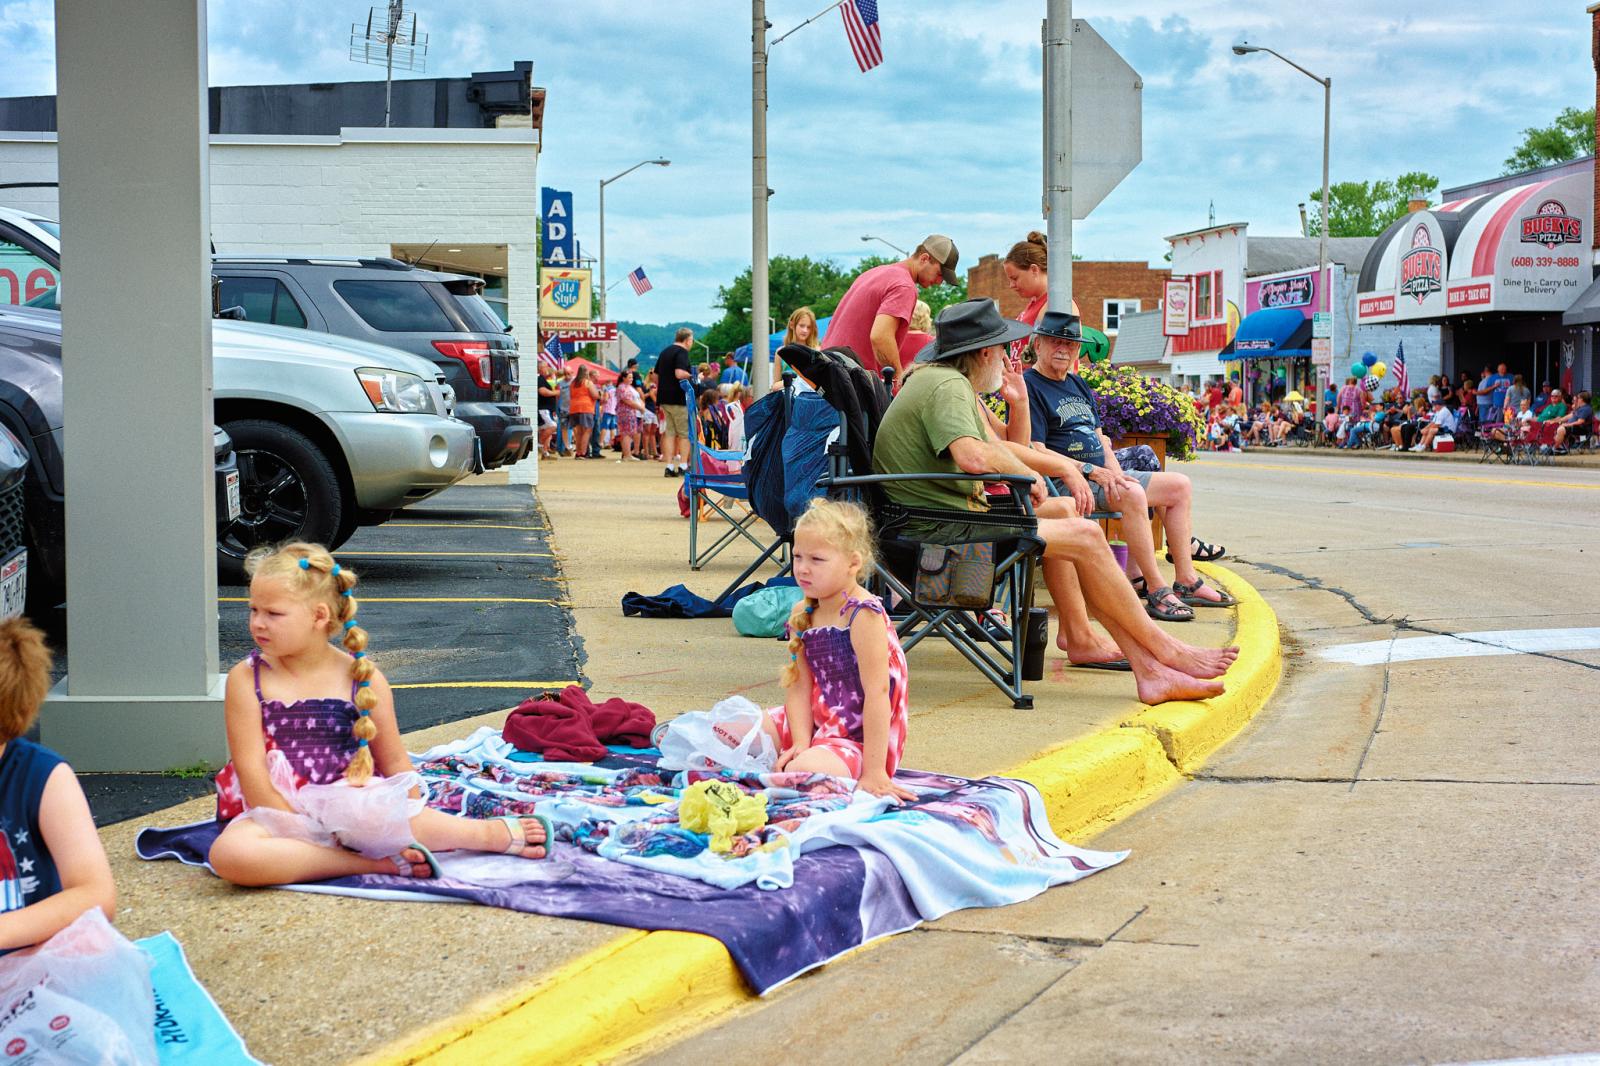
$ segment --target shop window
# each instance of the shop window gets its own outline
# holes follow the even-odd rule
[[[1193,318],[1198,321],[1214,317],[1211,312],[1213,297],[1212,281],[1214,276],[1210,273],[1205,273],[1194,276],[1194,282],[1195,288],[1193,306]]]
[[[1103,314],[1104,332],[1109,336],[1114,336],[1118,333],[1123,316],[1139,312],[1141,308],[1141,301],[1136,299],[1131,300],[1123,299],[1108,299],[1103,302]]]
[[[219,304],[224,309],[236,306],[244,308],[246,320],[296,328],[306,328],[307,318],[282,282],[273,277],[224,277],[219,280]]]
[[[359,317],[374,329],[384,332],[453,332],[457,331],[426,285],[411,281],[402,282],[345,280],[334,282],[334,289]]]

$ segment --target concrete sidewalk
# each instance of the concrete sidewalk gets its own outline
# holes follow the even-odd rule
[[[122,895],[119,925],[132,937],[170,928],[184,944],[199,975],[258,1056],[270,1062],[333,1061],[365,1056],[371,1062],[563,1060],[627,1046],[630,1036],[614,1031],[621,1015],[658,1015],[688,1025],[736,1005],[744,993],[720,944],[693,934],[652,933],[480,907],[373,903],[349,898],[230,888],[203,870],[134,859],[131,840],[140,824],[177,824],[211,816],[210,800],[198,800],[103,831]],[[779,643],[738,637],[730,622],[624,619],[619,602],[624,591],[656,592],[681,581],[709,596],[726,584],[755,553],[748,545],[731,548],[698,576],[686,568],[687,525],[657,464],[605,461],[544,463],[538,495],[550,522],[593,692],[641,701],[665,718],[739,691],[760,702],[778,702]],[[1105,813],[1152,797],[1258,708],[1277,679],[1277,625],[1262,623],[1252,683],[1220,718],[1198,703],[1143,710],[1135,700],[1131,675],[1069,669],[1052,646],[1044,682],[1035,683],[1036,709],[1019,712],[946,644],[929,642],[910,653],[913,701],[907,764],[975,777],[1031,764],[1056,777],[1051,812],[1059,828],[1089,826]],[[1200,621],[1172,627],[1194,643],[1219,645],[1235,638],[1235,611],[1202,611]],[[406,734],[413,752],[504,720],[504,711]],[[699,988],[677,985],[665,961],[704,975]],[[645,983],[617,988],[618,968]],[[593,994],[597,979],[610,999],[601,1003]],[[1065,748],[1075,757],[1039,760]],[[1196,728],[1207,718],[1234,724]],[[507,691],[507,708],[526,694]],[[1112,808],[1093,805],[1115,792]]]

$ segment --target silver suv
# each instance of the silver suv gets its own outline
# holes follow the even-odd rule
[[[219,307],[249,321],[295,327],[383,344],[426,358],[438,366],[457,396],[456,416],[470,423],[478,436],[482,468],[495,468],[526,456],[533,440],[530,420],[519,408],[518,344],[482,296],[482,279],[421,269],[390,258],[213,255]]]

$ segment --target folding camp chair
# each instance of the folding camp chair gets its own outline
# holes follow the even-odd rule
[[[684,479],[684,488],[688,498],[690,528],[688,553],[690,570],[697,571],[741,536],[763,553],[758,563],[769,557],[774,549],[762,542],[752,530],[761,520],[753,511],[739,512],[729,501],[748,501],[749,495],[742,473],[729,470],[728,464],[743,463],[743,452],[710,448],[703,443],[696,396],[692,383],[684,380],[683,384],[690,421],[690,460]],[[702,553],[698,547],[698,528],[703,507],[727,522],[729,527]]]

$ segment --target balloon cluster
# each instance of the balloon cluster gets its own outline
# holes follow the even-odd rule
[[[1381,385],[1382,379],[1386,376],[1388,367],[1370,351],[1363,354],[1360,360],[1351,364],[1350,369],[1351,376],[1361,379],[1362,387],[1369,392],[1377,392]]]

